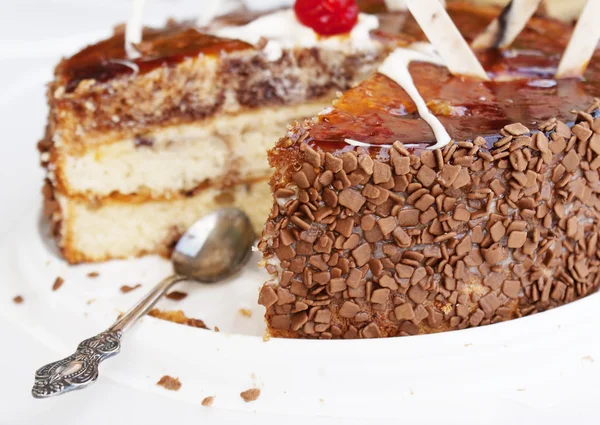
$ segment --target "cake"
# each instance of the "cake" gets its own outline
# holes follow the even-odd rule
[[[190,225],[203,215],[219,207],[233,206],[245,209],[260,234],[271,205],[268,180],[272,172],[267,161],[266,152],[289,123],[310,117],[330,103],[337,91],[345,90],[372,74],[398,40],[377,36],[378,18],[373,15],[359,14],[356,24],[343,33],[320,36],[297,20],[292,9],[261,14],[241,12],[214,19],[207,27],[199,29],[189,23],[171,23],[162,29],[145,28],[141,43],[135,45],[135,56],[127,55],[124,27],[118,27],[112,37],[88,47],[59,63],[47,92],[50,111],[46,133],[39,145],[43,165],[48,170],[44,190],[45,212],[63,256],[70,263],[88,262],[153,254],[169,255],[173,244]]]
[[[492,81],[483,81],[451,75],[444,66],[420,61],[409,64],[415,87],[449,136],[443,143],[416,111],[415,103],[394,77],[403,66],[404,49],[398,49],[379,67],[380,72],[350,89],[319,115],[291,127],[268,154],[275,173],[270,182],[275,199],[259,245],[270,279],[261,289],[258,302],[265,306],[269,335],[290,338],[371,338],[425,334],[486,325],[534,314],[579,299],[597,290],[600,280],[598,241],[600,209],[600,86],[600,63],[598,50],[583,79],[555,80],[553,75],[572,32],[572,26],[536,15],[508,50],[487,50],[476,53]],[[498,14],[498,10],[450,3],[447,11],[468,41],[474,40]],[[420,31],[408,18],[402,32],[416,43],[423,41]]]
[[[167,255],[183,231],[205,213],[224,205],[244,209],[262,235],[258,246],[270,279],[260,289],[258,302],[265,307],[269,335],[290,338],[376,338],[440,332],[497,323],[554,308],[595,292],[600,284],[598,242],[600,207],[600,62],[593,60],[582,79],[556,80],[553,75],[572,33],[571,25],[539,15],[532,18],[509,48],[477,51],[489,81],[451,74],[407,12],[372,15],[345,12],[356,7],[351,0],[329,2],[344,9],[325,20],[315,11],[323,2],[303,0],[304,12],[283,9],[263,14],[241,13],[218,18],[200,29],[188,23],[172,23],[161,29],[146,28],[132,55],[121,27],[112,36],[59,63],[48,91],[50,114],[45,137],[39,144],[47,174],[44,190],[45,210],[63,256],[71,263],[132,257],[152,253]],[[467,41],[475,40],[500,13],[499,9],[449,1],[448,13]],[[381,6],[369,4],[369,10],[380,11]]]

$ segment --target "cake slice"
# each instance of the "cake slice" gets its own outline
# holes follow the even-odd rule
[[[218,207],[233,206],[245,209],[258,230],[262,228],[270,207],[267,181],[271,173],[265,154],[288,124],[311,116],[329,103],[337,91],[347,89],[372,74],[396,42],[373,33],[379,23],[375,16],[361,14],[355,27],[346,34],[320,37],[297,21],[292,9],[261,15],[241,13],[219,18],[201,30],[185,24],[171,24],[162,29],[144,29],[142,43],[136,46],[139,56],[135,59],[127,57],[122,27],[110,38],[88,47],[58,64],[47,94],[50,111],[46,135],[39,145],[43,164],[48,171],[45,187],[45,211],[52,223],[52,231],[65,258],[72,263],[132,257],[152,253],[167,254],[181,233],[201,216]]]
[[[597,290],[600,280],[598,242],[600,210],[600,100],[600,62],[597,54],[582,80],[553,80],[554,71],[572,30],[569,25],[535,16],[509,49],[478,52],[478,57],[494,81],[484,82],[451,75],[444,66],[415,61],[409,66],[416,88],[453,140],[440,149],[428,149],[436,140],[429,125],[417,114],[414,102],[395,80],[379,73],[346,92],[328,109],[301,124],[293,126],[269,153],[269,161],[276,171],[271,181],[274,203],[259,244],[267,271],[273,276],[261,289],[259,303],[265,306],[268,331],[272,336],[295,338],[371,338],[423,334],[485,325],[533,314],[576,300]],[[474,39],[498,13],[490,9],[449,3],[449,13],[468,41]],[[403,67],[393,53],[381,69],[387,71]],[[409,18],[403,31],[418,40],[419,34]]]

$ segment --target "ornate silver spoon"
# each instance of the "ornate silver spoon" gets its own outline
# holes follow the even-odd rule
[[[248,216],[238,209],[229,208],[216,211],[197,221],[181,238],[176,245],[171,258],[175,274],[164,279],[124,315],[105,331],[80,343],[75,353],[64,359],[46,365],[36,371],[32,395],[36,398],[44,398],[84,388],[95,382],[99,375],[98,366],[102,361],[119,353],[121,336],[154,306],[157,301],[176,283],[185,280],[192,280],[203,283],[213,283],[237,273],[249,259],[255,235]]]

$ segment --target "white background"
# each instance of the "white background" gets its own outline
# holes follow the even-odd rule
[[[22,178],[23,165],[38,161],[34,143],[42,136],[46,112],[43,85],[31,86],[30,81],[50,81],[52,68],[61,56],[72,53],[82,46],[110,34],[113,25],[128,19],[129,3],[124,0],[52,0],[42,1],[20,0],[0,0],[0,158],[2,162],[0,169],[0,239],[5,242],[11,228],[27,212],[38,208],[39,198],[29,196],[24,200],[23,193],[39,193],[42,176],[41,170],[29,166],[27,178]],[[0,424],[24,424],[43,425],[66,424],[145,424],[306,423],[316,424],[355,423],[400,423],[396,421],[285,417],[269,414],[231,412],[220,409],[209,409],[196,405],[125,387],[108,379],[102,379],[91,388],[62,397],[48,400],[33,400],[29,394],[35,369],[57,357],[57,353],[41,344],[0,312]],[[600,394],[598,381],[586,380],[585,372],[598,377],[597,359],[589,361],[576,378],[568,380],[555,379],[547,389],[551,403],[537,403],[535,407],[528,406],[526,397],[509,401],[491,397],[483,406],[476,401],[471,405],[467,399],[453,409],[438,410],[438,405],[445,406],[444,400],[433,398],[420,403],[424,407],[417,411],[409,409],[409,416],[401,423],[414,424],[424,423],[467,424],[522,422],[552,424],[576,423],[581,424],[598,424],[597,399]],[[145,15],[145,23],[158,24],[168,16],[192,17],[207,4],[205,0],[150,0]],[[482,387],[497,375],[511,373],[510,365],[498,364],[494,370],[480,370]],[[541,363],[548,357],[563,361],[559,344],[555,350],[547,349],[536,354]],[[585,345],[586,339],[598,342],[598,333],[582,334],[575,337],[575,343]],[[478,388],[466,388],[457,380],[454,386],[457,393],[471,393]],[[559,373],[549,361],[547,374]],[[485,406],[490,406],[494,413],[486,415]],[[7,284],[0,275],[0,285]],[[535,339],[530,350],[535,353]],[[497,332],[493,326],[487,332]],[[498,329],[517,329],[513,326]],[[442,354],[438,362],[445,362]],[[558,316],[547,316],[556,321]],[[201,362],[202,351],[197,355]]]

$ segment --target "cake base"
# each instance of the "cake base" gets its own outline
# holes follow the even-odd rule
[[[266,178],[250,183],[237,185],[229,189],[209,188],[200,191],[194,195],[165,200],[152,200],[140,202],[107,198],[99,205],[75,198],[67,198],[57,193],[56,198],[60,206],[62,218],[60,233],[60,247],[65,258],[71,263],[94,262],[117,258],[126,258],[150,254],[169,255],[175,242],[199,218],[218,208],[235,207],[242,209],[248,214],[258,235],[263,226],[272,204],[272,197]]]

